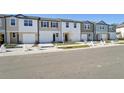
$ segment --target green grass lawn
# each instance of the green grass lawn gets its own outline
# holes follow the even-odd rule
[[[74,44],[76,45],[68,45],[58,46],[58,48],[63,49],[67,49],[80,48],[85,48],[90,46],[86,45],[80,45],[76,44],[78,45]]]
[[[75,42],[65,42],[63,43],[52,43],[56,46],[66,45],[70,45],[79,44]]]

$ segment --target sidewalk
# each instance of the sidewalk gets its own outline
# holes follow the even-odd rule
[[[43,48],[39,49],[41,50],[35,50],[37,49],[29,51],[24,51],[23,48],[19,48],[7,49],[8,52],[4,53],[0,53],[0,57],[5,56],[12,56],[25,55],[35,54],[44,53],[57,52],[58,52],[62,51],[60,52],[69,51],[83,49],[88,49],[101,48],[109,47],[118,46],[122,46],[124,45],[116,44],[111,44],[102,46],[101,45],[97,46],[83,48],[79,48],[69,49],[59,49],[55,47]]]

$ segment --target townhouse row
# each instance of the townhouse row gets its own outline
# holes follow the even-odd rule
[[[3,42],[10,43],[38,43],[57,42],[64,42],[73,41],[71,42],[80,41],[86,41],[97,40],[101,40],[116,39],[116,29],[114,26],[107,24],[103,21],[98,22],[98,23],[87,21],[77,21],[68,19],[64,19],[56,18],[58,19],[48,18],[37,17],[31,16],[27,16],[20,14],[16,15],[0,15],[0,34],[1,32],[3,39],[4,37]]]

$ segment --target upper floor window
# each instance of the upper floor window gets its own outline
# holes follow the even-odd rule
[[[69,28],[69,22],[66,22],[66,28]]]
[[[76,28],[77,27],[77,23],[74,23],[74,28]]]
[[[0,26],[2,26],[2,19],[0,19]]]
[[[104,28],[104,26],[100,26],[100,29],[103,30]]]
[[[33,24],[32,25],[32,20],[24,20],[24,26],[32,26]]]
[[[11,26],[15,26],[16,25],[15,21],[17,21],[15,19],[11,19]]]
[[[84,27],[85,30],[89,30],[90,28],[90,24],[85,24]]]
[[[51,22],[51,27],[58,28],[58,22]]]
[[[49,22],[47,21],[42,21],[41,23],[41,27],[49,27]]]

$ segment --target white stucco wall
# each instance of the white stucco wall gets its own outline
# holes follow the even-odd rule
[[[19,19],[19,32],[37,32],[37,20],[32,20],[32,24],[34,25],[30,26],[24,26],[24,20],[26,19]]]
[[[68,34],[69,41],[80,41],[80,31],[81,33],[80,23],[77,23],[77,27],[75,29],[74,26],[74,22],[69,22],[69,26],[70,27],[66,28],[66,22],[62,22],[62,33],[69,33]],[[63,38],[63,34],[62,35]]]
[[[124,27],[120,28],[118,28],[117,27],[116,32],[120,32],[123,39],[124,37]]]
[[[59,33],[58,34],[60,35],[54,39],[56,39],[56,42],[59,42],[61,39],[60,31],[40,31],[39,34],[39,39],[40,43],[42,43],[53,42],[53,34]]]

